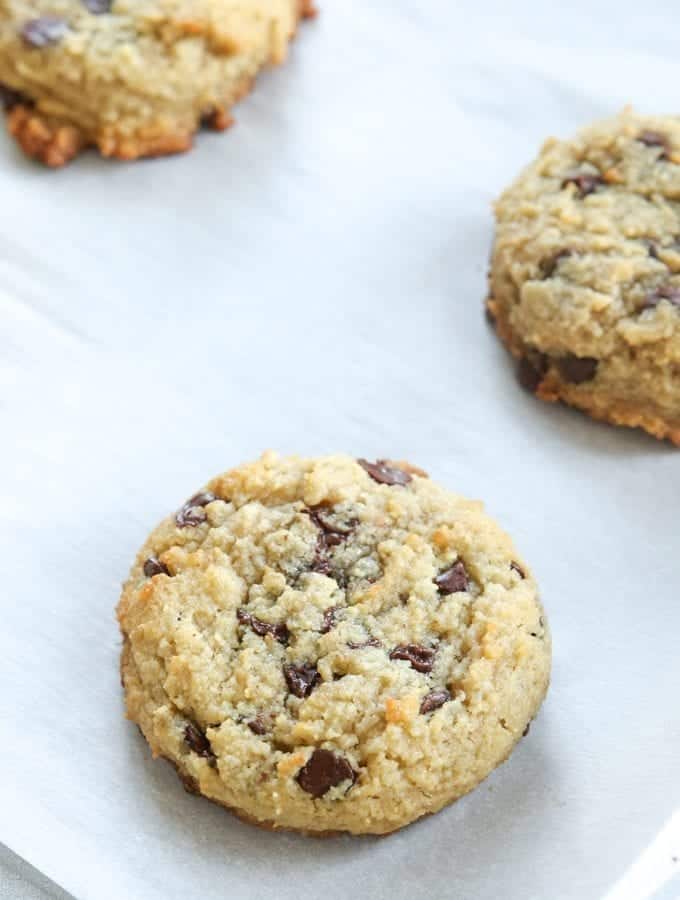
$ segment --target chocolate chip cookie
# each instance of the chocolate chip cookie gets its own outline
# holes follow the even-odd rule
[[[62,166],[85,147],[96,146],[103,155],[127,160],[189,150],[195,132],[201,125],[221,131],[231,123],[230,108],[249,89],[258,71],[267,63],[281,63],[300,17],[314,14],[312,0],[4,0],[0,5],[0,82],[9,130],[27,154],[52,167]]]
[[[357,460],[342,456],[315,459],[283,458],[268,452],[258,461],[218,476],[156,528],[138,555],[117,609],[123,636],[122,673],[129,718],[139,725],[154,754],[172,761],[186,786],[262,826],[312,832],[388,833],[437,810],[469,791],[507,757],[540,706],[548,685],[551,653],[549,632],[533,578],[509,539],[480,507],[434,484],[422,470],[403,462]]]
[[[546,401],[561,400],[611,423],[638,427],[680,445],[680,117],[644,117],[627,110],[620,116],[585,129],[574,140],[547,140],[537,158],[504,193],[496,204],[497,229],[491,264],[488,309],[500,336],[518,359],[521,384]]]

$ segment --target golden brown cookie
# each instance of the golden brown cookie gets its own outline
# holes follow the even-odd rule
[[[231,124],[230,107],[249,90],[258,71],[266,64],[282,62],[300,17],[314,15],[312,0],[1,0],[0,5],[0,83],[10,131],[27,154],[52,167],[62,166],[87,146],[96,146],[103,155],[127,160],[185,151],[191,147],[195,131],[202,126],[221,131]]]
[[[615,424],[642,427],[658,438],[667,438],[680,446],[680,117],[644,117],[627,110],[621,116],[588,127],[572,140],[548,140],[535,160],[504,193],[496,204],[497,230],[491,265],[488,309],[504,342],[519,360],[520,381],[543,400],[560,400]]]
[[[389,833],[435,811],[469,791],[507,757],[541,704],[550,678],[550,637],[534,580],[507,537],[480,507],[436,485],[419,469],[404,463],[359,461],[342,456],[313,459],[268,455],[216,478],[157,527],[140,552],[117,608],[124,641],[122,672],[129,718],[139,725],[155,755],[169,758],[190,788],[262,826],[307,832]]]

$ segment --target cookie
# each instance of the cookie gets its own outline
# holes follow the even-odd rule
[[[258,71],[268,63],[282,63],[299,18],[314,14],[312,0],[5,0],[0,6],[0,81],[9,130],[27,154],[52,167],[62,166],[86,147],[96,146],[103,155],[127,160],[186,151],[191,147],[194,133],[201,125],[221,131],[231,124],[230,108],[249,90]]]
[[[620,425],[635,426],[680,445],[680,117],[644,117],[627,110],[617,117],[588,127],[572,140],[547,140],[538,157],[501,196],[496,205],[497,229],[491,264],[488,309],[504,342],[519,360],[519,375],[524,386],[546,401],[561,400],[599,419]]]
[[[509,539],[480,507],[434,484],[422,470],[408,464],[333,456],[319,459],[283,458],[268,452],[258,461],[218,476],[156,528],[138,555],[117,609],[123,637],[122,670],[128,717],[139,725],[154,754],[172,761],[186,786],[261,826],[311,832],[388,833],[442,807],[469,791],[507,757],[537,711],[548,686],[551,653],[549,632],[533,578]]]

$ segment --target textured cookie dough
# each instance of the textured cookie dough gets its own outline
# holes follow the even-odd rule
[[[27,154],[53,167],[62,166],[86,147],[95,145],[103,155],[127,159],[181,152],[191,148],[194,133],[201,125],[221,131],[231,124],[230,108],[249,89],[258,71],[266,64],[282,62],[300,17],[314,14],[313,0],[0,0],[0,81],[9,130]]]
[[[123,635],[122,672],[129,718],[138,724],[155,754],[173,762],[186,786],[260,825],[308,832],[388,833],[438,809],[469,791],[508,755],[538,710],[549,683],[550,639],[535,583],[507,536],[482,512],[482,506],[437,487],[422,471],[406,463],[370,462],[339,456],[318,459],[282,458],[268,452],[258,461],[215,478],[154,531],[138,555],[117,609]]]
[[[538,157],[503,194],[496,204],[497,230],[491,265],[488,310],[503,341],[520,360],[520,380],[543,400],[562,400],[596,417],[616,424],[641,427],[659,438],[667,438],[680,446],[680,117],[641,117],[626,109],[620,116],[587,128],[571,141],[547,140]]]

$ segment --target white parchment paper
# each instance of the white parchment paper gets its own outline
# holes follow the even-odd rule
[[[262,77],[228,136],[203,136],[190,156],[124,166],[88,156],[58,174],[28,164],[5,138],[0,139],[0,598],[0,840],[79,898],[145,900],[324,897],[590,900],[606,894],[680,806],[680,654],[680,452],[637,433],[601,426],[567,409],[542,405],[516,387],[508,360],[481,315],[492,230],[490,202],[550,133],[568,134],[589,120],[614,113],[629,100],[642,110],[679,112],[678,30],[675,3],[578,0],[570,4],[464,0],[324,0],[321,18],[303,28],[287,67]],[[483,500],[515,538],[540,581],[555,641],[553,686],[539,718],[512,758],[467,799],[391,838],[313,840],[258,831],[184,791],[167,764],[153,761],[134,727],[124,721],[117,669],[119,642],[113,612],[122,579],[147,532],[207,478],[268,448],[312,454],[335,451],[409,458],[454,490]]]

